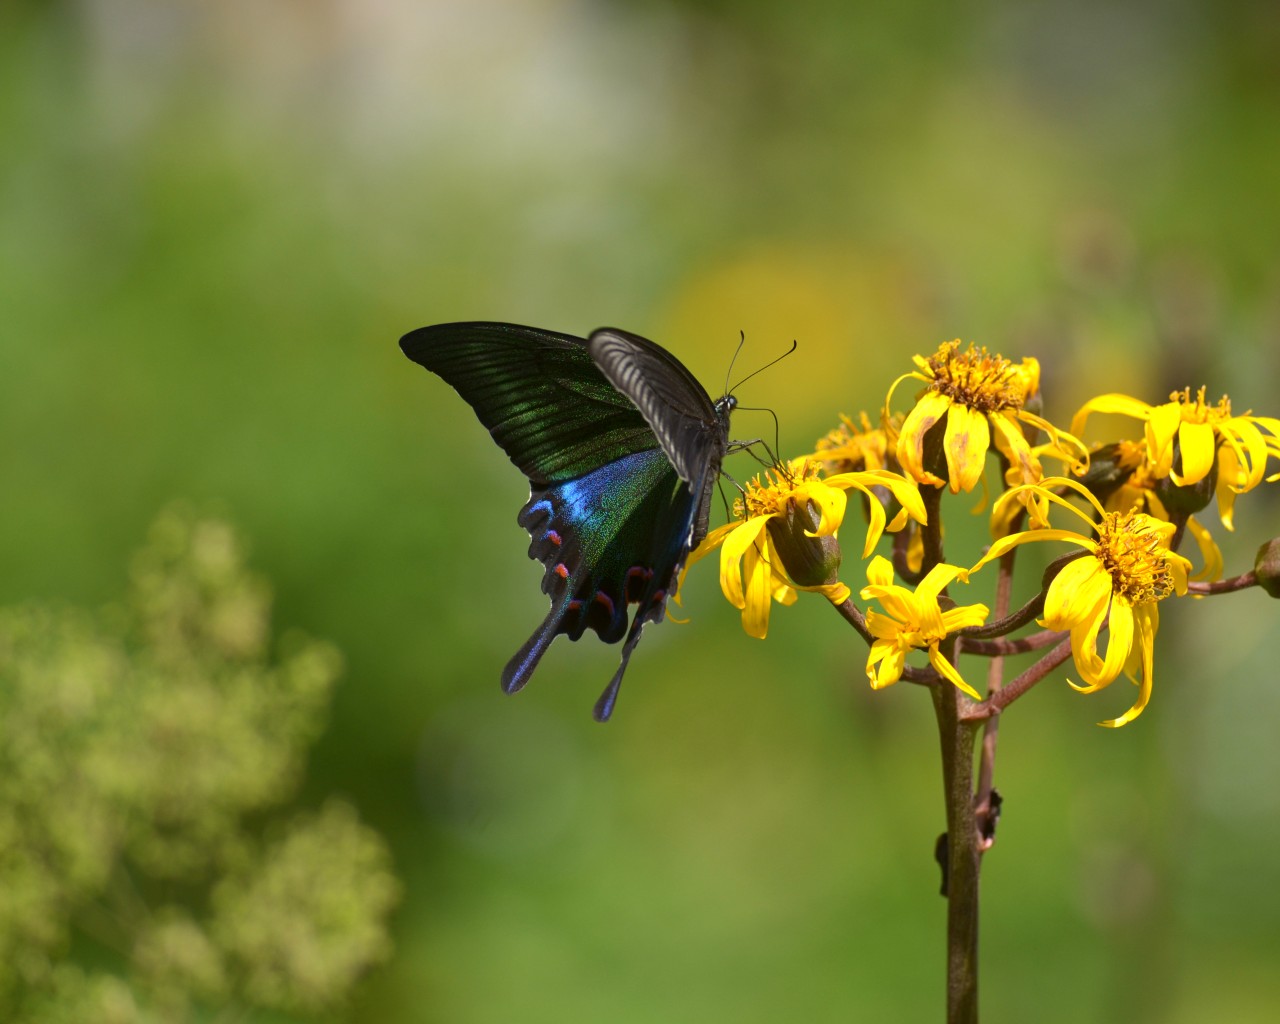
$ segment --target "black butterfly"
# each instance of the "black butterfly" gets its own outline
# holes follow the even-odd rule
[[[729,416],[737,401],[728,393],[714,403],[693,375],[672,355],[649,340],[617,329],[599,329],[586,339],[505,323],[471,322],[429,326],[410,332],[399,341],[405,354],[452,385],[471,406],[497,442],[529,480],[531,493],[517,520],[531,535],[529,554],[545,566],[542,588],[551,598],[550,614],[503,669],[502,686],[508,694],[523,688],[557,633],[576,640],[590,627],[608,644],[625,639],[618,669],[595,706],[594,718],[604,722],[611,714],[625,669],[645,622],[661,619],[683,561],[707,533],[710,501],[728,445]],[[628,629],[627,604],[638,606]]]

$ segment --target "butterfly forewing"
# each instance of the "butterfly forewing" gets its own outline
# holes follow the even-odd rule
[[[717,476],[727,443],[727,423],[721,422],[707,393],[689,371],[666,351],[644,338],[614,328],[595,331],[588,340],[590,353],[614,387],[635,404],[680,476],[696,493],[701,491],[707,472]]]
[[[409,358],[442,377],[468,402],[499,445],[532,482],[545,483],[576,478],[611,460],[655,446],[654,434],[632,402],[609,384],[593,361],[583,339],[538,329],[498,323],[477,322],[436,325],[413,331],[401,338],[401,348]]]

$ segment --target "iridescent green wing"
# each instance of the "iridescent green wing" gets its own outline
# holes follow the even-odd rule
[[[584,339],[529,327],[501,323],[467,322],[427,326],[404,335],[399,344],[408,357],[443,378],[467,401],[500,446],[536,487],[576,478],[626,455],[659,447],[657,438],[636,405],[609,382],[592,358]]]

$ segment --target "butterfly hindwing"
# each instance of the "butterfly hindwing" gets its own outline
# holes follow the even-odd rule
[[[645,623],[662,618],[667,597],[691,548],[705,535],[711,494],[727,445],[729,396],[713,404],[700,384],[672,355],[646,339],[613,329],[597,330],[589,340],[511,324],[477,322],[426,326],[400,339],[404,353],[451,384],[469,404],[500,446],[529,479],[531,493],[517,520],[530,534],[529,556],[544,564],[543,588],[552,602],[547,617],[504,668],[502,688],[511,693],[524,686],[554,637],[562,633],[576,640],[589,628],[609,644],[625,639],[619,666],[594,711],[598,720],[609,718],[629,658]],[[637,605],[628,629],[628,605]]]
[[[695,503],[689,488],[680,480],[659,448],[618,459],[579,479],[534,490],[518,519],[531,535],[530,555],[544,564],[543,590],[550,596],[551,608],[541,627],[509,663],[503,675],[503,688],[512,693],[523,686],[554,636],[563,633],[575,641],[589,628],[607,643],[619,642],[627,633],[627,605],[637,605],[631,628],[636,634],[643,623],[661,617],[667,596],[686,553]]]

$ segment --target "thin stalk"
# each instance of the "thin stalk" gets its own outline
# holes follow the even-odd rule
[[[947,1024],[976,1024],[978,1016],[979,835],[974,810],[974,753],[976,726],[962,719],[961,712],[970,702],[956,687],[942,684],[931,689],[939,731],[942,759],[947,828],[946,837],[947,955]],[[951,660],[955,657],[953,648],[946,653]]]
[[[994,765],[998,741],[999,715],[987,719],[984,724],[977,785],[974,799],[975,813],[979,830],[988,843],[994,838],[996,809],[993,805]],[[994,612],[997,619],[1006,617],[1011,603],[1014,562],[1018,551],[1015,547],[999,559]],[[1003,655],[997,654],[990,662],[988,670],[988,700],[998,695],[1003,683]]]

